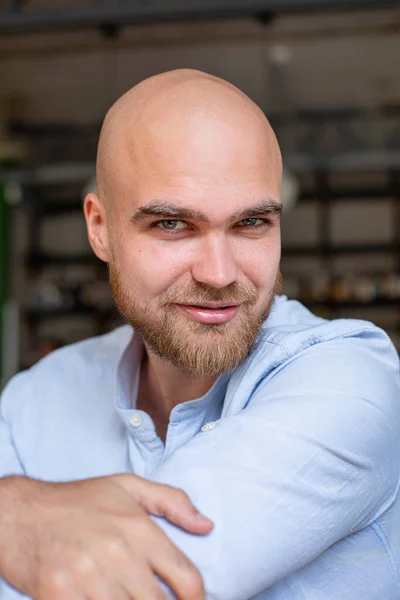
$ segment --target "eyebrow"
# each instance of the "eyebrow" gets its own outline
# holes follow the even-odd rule
[[[208,224],[212,223],[205,213],[195,210],[160,201],[155,200],[138,208],[131,216],[131,222],[136,223],[148,218],[149,217],[160,217],[164,219],[168,219],[191,220]],[[272,198],[268,198],[256,204],[234,214],[229,219],[230,222],[240,221],[245,219],[257,217],[264,215],[282,215],[282,204]]]

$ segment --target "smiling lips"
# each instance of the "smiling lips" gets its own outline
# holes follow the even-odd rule
[[[236,315],[240,307],[240,304],[236,305],[223,305],[211,302],[206,305],[190,305],[178,304],[177,306],[188,316],[194,320],[204,323],[215,323],[215,324],[228,322]]]

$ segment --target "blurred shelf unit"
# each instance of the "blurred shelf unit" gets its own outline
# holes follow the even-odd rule
[[[392,307],[400,309],[400,298],[378,298],[365,302],[354,300],[331,300],[327,299],[321,300],[309,300],[300,298],[306,306],[316,309],[319,307],[329,310],[340,309],[355,309],[366,308],[368,309],[376,307],[380,308],[385,307]]]
[[[387,331],[400,351],[400,171],[388,169],[372,170],[363,172],[344,171],[340,172],[318,171],[306,174],[300,181],[301,195],[296,207],[282,219],[282,269],[285,293],[292,298],[297,298],[314,312],[325,318],[354,318],[372,321]]]
[[[21,319],[21,367],[29,366],[46,352],[65,344],[77,341],[86,337],[105,333],[122,322],[113,303],[108,280],[107,266],[94,255],[88,243],[82,210],[83,206],[82,196],[84,188],[90,176],[90,169],[73,168],[71,172],[65,167],[50,172],[52,176],[38,181],[33,177],[22,183],[22,199],[20,212],[24,223],[23,279],[20,315]]]
[[[84,254],[52,254],[40,252],[30,252],[26,254],[25,261],[25,266],[33,268],[40,268],[48,266],[69,266],[74,265],[101,266],[99,259],[93,254],[91,255],[86,253]]]
[[[298,178],[300,195],[297,205],[282,219],[282,271],[284,278],[284,293],[300,300],[321,316],[366,318],[372,320],[400,338],[400,293],[398,287],[400,272],[400,106],[387,106],[375,111],[354,108],[285,110],[270,117],[283,151],[285,166]],[[41,336],[64,327],[65,340],[70,341],[107,330],[117,321],[108,286],[107,267],[93,255],[88,243],[82,243],[86,236],[82,210],[82,191],[93,173],[100,125],[58,124],[31,124],[22,122],[11,124],[10,134],[23,138],[29,143],[30,153],[23,169],[5,175],[18,178],[22,186],[23,205],[27,219],[27,242],[24,262],[26,285],[22,294],[22,321],[25,326],[28,347],[34,345]],[[89,321],[93,329],[83,329]],[[71,325],[77,318],[80,325]]]
[[[307,181],[300,180],[301,194],[296,207],[282,220],[284,230],[286,217],[294,222],[294,227],[302,227],[297,215],[306,207],[312,208],[317,236],[305,236],[299,241],[296,235],[282,242],[282,270],[284,277],[284,292],[293,298],[297,298],[317,314],[329,318],[344,316],[372,320],[386,329],[398,340],[400,336],[400,176],[396,173],[385,174],[386,180],[382,185],[368,185],[368,174],[359,177],[359,183],[332,185],[330,172],[315,171],[307,174]],[[33,347],[53,328],[56,332],[60,321],[64,321],[64,343],[70,342],[90,334],[101,334],[121,322],[111,298],[108,281],[107,266],[94,256],[87,241],[82,210],[82,189],[86,181],[77,177],[66,182],[32,182],[23,186],[23,203],[27,216],[27,245],[24,263],[28,284],[21,315],[26,327],[29,347]],[[362,213],[350,225],[357,231],[362,221],[363,207],[371,204],[375,207],[388,201],[391,208],[391,235],[383,239],[372,237],[337,240],[332,234],[332,213],[338,205],[345,206],[347,202],[356,203]],[[73,332],[68,323],[77,319],[92,324],[92,329],[81,331],[75,324]],[[378,257],[383,268],[370,268],[371,256]],[[362,261],[363,267],[347,268],[353,260]],[[319,270],[307,265],[308,261],[319,261]],[[335,267],[336,260],[344,261],[345,269]],[[50,222],[59,233],[48,233]],[[370,318],[367,311],[379,311]]]
[[[65,308],[47,309],[43,308],[39,309],[27,309],[24,311],[24,315],[29,321],[33,322],[44,319],[55,319],[57,318],[81,315],[87,316],[91,316],[95,314],[98,316],[106,318],[111,317],[117,318],[119,316],[116,308],[102,309],[78,303],[70,308]]]
[[[338,255],[361,254],[397,252],[399,251],[399,244],[394,243],[370,244],[330,245],[323,243],[309,246],[305,245],[285,246],[282,249],[282,257],[305,256],[328,256],[333,254]]]

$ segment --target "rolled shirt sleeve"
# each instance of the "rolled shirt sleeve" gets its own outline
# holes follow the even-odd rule
[[[11,380],[4,390],[0,398],[0,478],[11,475],[24,475],[24,470],[13,442],[12,436],[11,417],[12,413],[16,408],[16,402],[19,395],[26,392],[22,383],[25,378],[25,373],[21,373]]]
[[[246,408],[237,414],[223,418],[211,429],[198,435],[168,458],[152,475],[152,480],[184,489],[198,509],[214,521],[214,530],[205,537],[188,534],[159,518],[154,518],[171,539],[198,567],[204,578],[208,598],[218,600],[246,600],[277,583],[315,559],[336,542],[370,525],[393,504],[399,486],[400,470],[400,395],[398,357],[387,338],[377,329],[356,336],[318,343],[297,353],[260,385]]]
[[[0,399],[0,478],[12,475],[25,475],[25,473],[12,439],[12,428],[8,419],[15,408],[15,402],[19,394],[24,393],[22,383],[25,378],[25,374],[19,374],[7,385]],[[27,597],[7,584],[0,575],[0,596],[1,600],[20,600]]]

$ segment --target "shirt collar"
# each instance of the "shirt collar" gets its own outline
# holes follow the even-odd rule
[[[123,351],[117,367],[117,382],[116,389],[115,408],[119,411],[133,410],[132,399],[136,397],[139,384],[140,368],[141,361],[143,354],[143,343],[139,335],[133,332],[129,340]],[[229,374],[222,374],[218,378],[208,392],[200,398],[191,400],[178,405],[171,411],[171,421],[180,420],[184,417],[186,418],[198,413],[200,409],[206,413],[217,398],[223,398],[231,375]]]

